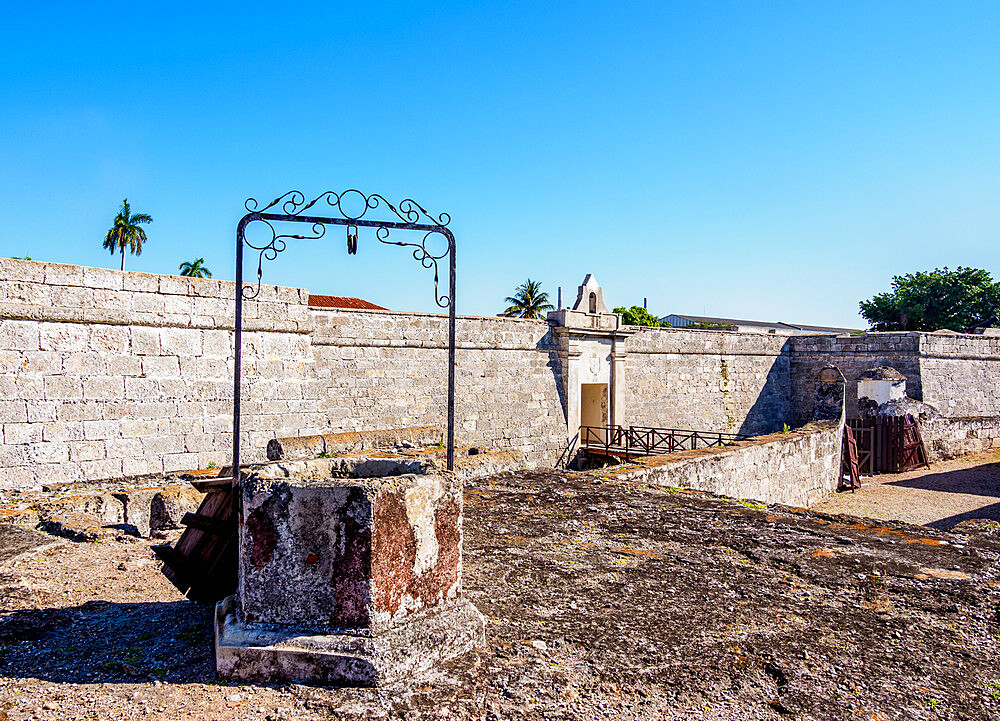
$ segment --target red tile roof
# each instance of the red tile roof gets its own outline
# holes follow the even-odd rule
[[[314,295],[310,294],[308,298],[308,305],[312,307],[329,308],[363,309],[376,310],[388,310],[385,308],[377,305],[365,300],[354,297],[349,297],[325,295]]]

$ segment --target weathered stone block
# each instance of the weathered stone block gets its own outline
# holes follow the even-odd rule
[[[4,423],[0,429],[2,432],[3,443],[8,444],[24,444],[38,442],[42,440],[42,426],[39,424],[28,423]]]
[[[243,623],[236,612],[235,595],[217,605],[215,621],[215,651],[217,671],[221,677],[245,681],[268,683],[285,680],[317,684],[375,686],[429,671],[440,662],[462,655],[485,643],[484,619],[475,607],[464,599],[423,611],[380,633],[371,635],[340,633],[316,635],[295,627],[265,626]]]
[[[216,607],[216,662],[219,675],[230,678],[261,681],[285,680],[370,686],[426,670],[442,660],[464,653],[483,642],[484,618],[461,596],[461,483],[452,477],[408,475],[370,480],[263,480],[252,476],[244,482],[240,530],[240,591]]]
[[[157,292],[159,275],[132,271],[122,273],[122,286],[124,290],[129,291],[152,292]]]
[[[96,401],[116,400],[125,398],[125,385],[122,377],[92,377],[83,379],[83,393],[85,399]]]
[[[123,272],[109,269],[89,267],[83,268],[83,285],[88,287],[115,290],[121,290],[123,286]]]
[[[113,355],[108,357],[107,361],[108,365],[108,372],[113,375],[130,376],[139,376],[142,374],[141,367],[141,358],[129,355]]]
[[[0,400],[0,422],[5,423],[19,423],[28,421],[27,402],[18,400]]]
[[[84,351],[88,348],[89,332],[87,325],[70,323],[54,323],[52,324],[43,324],[40,329],[40,350],[65,352],[76,351]]]
[[[132,302],[133,308],[136,313],[160,313],[164,311],[166,307],[165,297],[155,292],[153,293],[137,293],[133,295]]]
[[[74,462],[95,461],[104,459],[107,455],[104,441],[75,441],[69,443],[70,460]]]
[[[45,282],[50,285],[84,286],[84,269],[82,266],[67,264],[49,263],[45,265]]]
[[[49,500],[39,506],[38,511],[41,520],[68,516],[72,514],[82,514],[91,517],[104,524],[121,524],[124,520],[124,507],[120,500],[116,499],[110,494],[78,494]]]
[[[160,335],[162,352],[166,355],[184,356],[201,355],[202,351],[201,333],[195,329],[163,328]]]
[[[16,350],[39,351],[39,332],[37,323],[29,321],[4,320],[0,325],[0,348],[7,350]]]
[[[178,471],[193,470],[197,470],[198,458],[198,453],[193,453],[184,452],[180,453],[168,453],[163,456],[163,461],[164,471],[168,473]],[[184,450],[183,438],[169,437],[172,439],[176,439],[180,441],[177,445],[178,450]]]
[[[113,352],[127,354],[131,352],[130,341],[130,333],[128,328],[119,326],[94,326],[91,330],[89,344],[89,350],[101,353]]]
[[[369,480],[281,481],[250,480],[243,485],[243,522],[241,526],[241,612],[244,621],[321,627],[377,630],[416,611],[457,597],[461,587],[461,482],[446,477],[410,475]]]
[[[162,294],[185,295],[190,295],[192,283],[190,279],[181,276],[159,275],[159,292]]]

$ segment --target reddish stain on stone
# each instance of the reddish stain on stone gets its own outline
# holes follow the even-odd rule
[[[375,514],[374,545],[372,552],[373,601],[377,609],[394,614],[399,608],[401,598],[413,579],[416,554],[416,540],[406,513],[405,499],[403,494],[386,494],[380,496],[378,502],[379,506]]]
[[[402,494],[386,494],[379,499],[380,506],[376,514],[375,545],[372,552],[372,565],[374,585],[373,601],[378,610],[394,614],[399,610],[402,598],[407,595],[417,598],[425,605],[436,604],[457,580],[460,557],[460,538],[459,521],[461,508],[460,499],[453,498],[435,510],[434,530],[439,550],[437,562],[434,568],[418,577],[415,572],[416,554],[416,537],[407,517],[405,499]]]
[[[250,556],[251,565],[260,570],[271,562],[278,539],[277,531],[272,520],[265,509],[261,507],[254,510],[247,519],[247,528],[252,544]]]
[[[312,564],[316,563],[319,559],[319,556],[315,554],[309,554],[306,559],[306,563],[308,564]]]
[[[334,592],[335,598],[332,616],[334,623],[347,627],[368,627],[371,621],[368,607],[369,591],[369,569],[371,565],[372,552],[371,543],[372,531],[370,527],[362,527],[349,517],[341,520],[338,531],[341,535],[343,552],[331,563],[331,586]]]

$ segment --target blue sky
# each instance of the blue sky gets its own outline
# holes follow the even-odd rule
[[[448,211],[459,244],[459,313],[495,314],[515,286],[529,276],[570,297],[586,272],[595,272],[611,305],[633,305],[648,297],[650,310],[860,327],[857,302],[887,288],[892,275],[939,266],[973,265],[998,273],[1000,218],[1000,4],[968,2],[463,3],[183,4],[5,4],[0,33],[0,254],[118,268],[100,243],[123,197],[154,217],[145,251],[127,269],[175,273],[179,262],[202,256],[218,278],[233,278],[234,230],[248,195],[264,200],[294,188],[309,194],[355,187],[396,200],[411,196],[433,212]],[[331,294],[358,295],[393,309],[434,310],[430,277],[403,249],[382,247],[362,232],[358,256],[347,256],[342,232],[331,230],[325,243],[301,242],[265,268],[265,280]]]

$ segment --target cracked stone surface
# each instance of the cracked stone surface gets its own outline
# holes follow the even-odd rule
[[[211,609],[182,599],[158,573],[147,541],[123,536],[103,543],[65,543],[5,562],[0,572],[0,718],[233,719],[367,718],[585,719],[994,719],[1000,715],[1000,524],[968,520],[948,532],[891,521],[874,521],[717,498],[675,489],[645,488],[606,474],[535,471],[499,474],[465,485],[465,593],[487,617],[487,645],[425,677],[378,690],[282,686],[221,686],[214,682],[209,627]],[[20,593],[6,592],[16,580]]]

